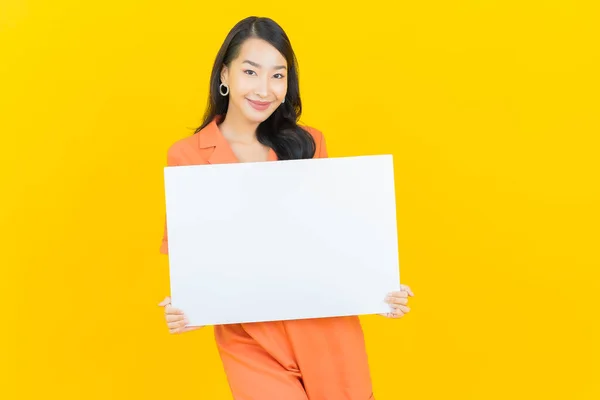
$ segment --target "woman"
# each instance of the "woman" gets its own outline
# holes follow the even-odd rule
[[[178,141],[168,151],[168,165],[180,165],[270,161],[328,157],[323,135],[316,129],[297,125],[301,108],[296,61],[290,42],[281,27],[271,19],[251,17],[237,23],[226,38],[216,58],[210,81],[210,96],[203,124],[196,130],[196,134]],[[339,399],[360,400],[374,399],[363,334],[358,316],[350,317],[327,318],[221,325],[214,327],[216,341],[233,396],[237,400],[335,400]],[[187,326],[187,320],[183,311],[172,307],[167,296],[159,305],[165,307],[166,320],[170,333],[181,333],[200,328]],[[398,318],[408,312],[407,297],[413,295],[409,287],[403,285],[401,291],[389,294],[386,300],[391,305],[387,317]],[[168,253],[167,226],[160,252]]]

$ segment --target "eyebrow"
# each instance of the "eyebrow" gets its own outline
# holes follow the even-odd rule
[[[261,65],[252,61],[248,60],[244,60],[242,63],[242,64],[245,63],[249,64],[257,68],[261,68]],[[273,67],[276,70],[283,69],[287,69],[286,66],[281,65]]]

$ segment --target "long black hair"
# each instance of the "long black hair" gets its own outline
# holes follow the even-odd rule
[[[316,146],[311,134],[299,126],[297,122],[301,116],[302,108],[299,90],[298,67],[296,58],[289,39],[283,29],[273,19],[262,17],[248,17],[237,23],[228,34],[221,47],[215,59],[210,79],[210,93],[202,125],[195,130],[196,134],[209,124],[217,116],[226,114],[228,107],[228,98],[220,95],[219,87],[221,83],[220,76],[223,65],[229,66],[232,60],[236,58],[244,41],[250,38],[258,38],[266,41],[278,50],[286,59],[288,66],[288,87],[285,102],[278,107],[268,119],[259,124],[257,131],[257,138],[259,142],[273,149],[280,160],[312,158],[315,152]]]

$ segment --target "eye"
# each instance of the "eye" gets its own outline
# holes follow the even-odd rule
[[[243,72],[249,75],[255,74],[255,71],[251,70],[244,70]]]
[[[285,77],[281,74],[279,73],[278,73],[279,74],[275,74],[276,79],[281,79]]]

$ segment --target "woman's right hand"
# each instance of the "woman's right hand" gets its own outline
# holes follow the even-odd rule
[[[185,326],[190,323],[182,310],[175,308],[171,306],[171,297],[165,297],[165,299],[157,305],[164,307],[166,321],[170,334],[179,334],[199,329],[203,326]]]

